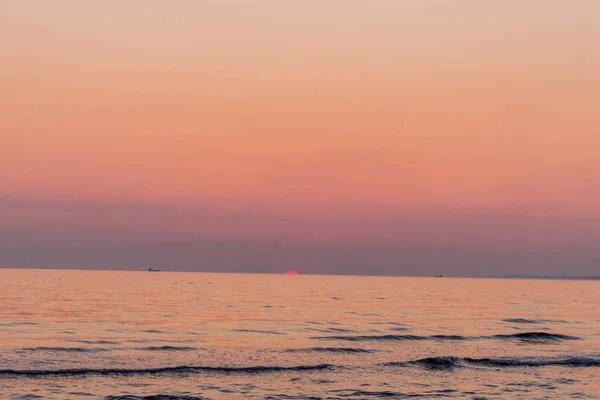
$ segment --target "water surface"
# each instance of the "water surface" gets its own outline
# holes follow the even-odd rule
[[[0,269],[0,398],[17,399],[347,399],[413,398],[432,399],[552,399],[559,398],[600,399],[600,281],[579,281],[266,275],[234,274],[169,273]]]

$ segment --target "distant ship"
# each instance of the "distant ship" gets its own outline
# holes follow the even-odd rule
[[[443,278],[443,275],[437,275],[434,277],[439,278]]]
[[[148,271],[151,272],[160,272],[160,269],[157,269],[155,270],[151,268],[149,268]]]

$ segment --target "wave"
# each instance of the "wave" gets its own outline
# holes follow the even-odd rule
[[[117,341],[103,340],[65,340],[65,342],[75,343],[90,344],[98,344],[117,345],[121,343]]]
[[[347,333],[356,333],[357,331],[347,329],[328,327],[330,328],[307,328],[299,329],[299,331],[304,332],[313,332],[326,333],[326,334],[330,333],[334,334]]]
[[[313,352],[332,353],[373,353],[373,351],[365,349],[357,348],[348,348],[326,347],[318,347],[314,348],[294,349],[287,349],[286,352],[294,352],[309,353]]]
[[[184,374],[208,372],[229,374],[231,373],[250,374],[292,371],[308,371],[333,369],[335,366],[328,364],[320,364],[318,365],[308,365],[288,367],[275,366],[234,367],[183,366],[141,369],[121,369],[117,368],[97,369],[88,369],[84,368],[80,369],[40,370],[20,370],[6,369],[0,370],[0,376],[27,376],[31,377],[48,376],[64,376],[105,375],[137,375],[160,374]]]
[[[460,366],[462,361],[459,357],[446,356],[440,357],[434,357],[421,359],[404,363],[391,363],[388,365],[415,365],[431,370],[451,370]]]
[[[187,340],[181,339],[177,340],[157,339],[128,339],[130,340],[125,340],[122,342],[127,343],[143,344],[156,343],[195,343],[195,341],[193,340]]]
[[[475,340],[492,339],[515,340],[532,343],[539,343],[554,342],[568,340],[579,340],[579,337],[543,332],[524,332],[515,334],[503,334],[488,336],[472,336],[450,335],[432,335],[428,336],[408,335],[376,335],[354,336],[335,336],[313,337],[310,339],[319,340],[326,340],[349,341],[357,342],[368,341],[458,341]]]
[[[343,397],[351,397],[353,398],[359,396],[363,397],[366,396],[380,398],[393,398],[398,399],[403,398],[448,398],[446,397],[456,398],[457,390],[451,389],[445,389],[425,392],[423,393],[404,393],[389,391],[372,391],[349,389],[343,389],[339,390],[330,390],[329,393],[337,393]]]
[[[69,347],[35,347],[33,348],[23,348],[22,351],[36,352],[40,351],[45,352],[57,352],[80,353],[86,353],[91,352],[89,353],[98,352],[109,351],[109,349],[97,348],[91,348]]]
[[[549,342],[569,340],[577,340],[581,339],[578,337],[560,334],[556,334],[544,332],[522,332],[524,333],[492,335],[491,338],[504,339],[509,339],[518,340],[526,342]]]
[[[90,353],[105,352],[115,350],[123,350],[146,351],[166,352],[175,351],[192,351],[198,349],[194,347],[176,346],[149,346],[151,347],[131,348],[98,348],[68,347],[42,347],[24,348],[20,351],[35,352],[55,352],[78,353]]]
[[[402,327],[392,327],[388,329],[392,331],[404,332],[412,330],[410,328]]]
[[[194,347],[174,346],[149,346],[151,347],[137,348],[134,350],[151,351],[166,351],[164,352],[173,351],[191,351],[196,350],[198,349]]]
[[[321,340],[328,340],[351,341],[359,342],[364,341],[416,341],[437,340],[460,341],[473,339],[468,337],[456,335],[433,335],[429,336],[407,335],[366,335],[362,336],[336,336],[314,337],[310,339]]]
[[[356,390],[343,389],[339,390],[332,390],[328,392],[333,393],[339,393],[341,396],[346,397],[369,396],[373,396],[379,398],[405,398],[407,394],[397,392],[387,391],[374,391]],[[415,395],[410,397],[416,397]]]
[[[464,358],[449,356],[433,357],[404,362],[395,362],[383,364],[389,366],[398,366],[402,367],[413,366],[417,366],[431,370],[451,370],[462,367],[470,366],[507,367],[544,367],[555,366],[578,367],[600,367],[600,359],[580,357],[575,357],[558,359],[554,358],[550,359],[518,358]]]
[[[480,359],[472,359],[468,358],[464,360],[470,364],[500,367],[534,367],[557,366],[582,367],[600,367],[600,359],[572,357],[574,358],[554,359],[492,359],[488,358]]]
[[[325,400],[325,398],[321,397],[310,396],[296,395],[292,395],[281,394],[277,395],[271,395],[264,398],[264,400]]]
[[[262,330],[242,329],[234,329],[233,331],[237,332],[248,333],[270,334],[277,335],[282,335],[284,334],[276,331],[266,330]]]
[[[160,395],[138,396],[133,395],[113,396],[109,396],[105,397],[105,400],[209,400],[202,397],[191,396],[187,395],[166,395],[162,394]]]
[[[105,400],[209,400],[202,397],[191,396],[187,395],[168,395],[162,394],[160,395],[138,396],[133,395],[113,396],[109,396],[105,397]]]
[[[555,323],[568,323],[570,322],[561,320],[539,319],[531,319],[515,318],[511,318],[509,319],[504,319],[502,320],[503,322],[519,324],[534,324]]]
[[[340,328],[328,327],[328,328],[320,330],[316,329],[316,331],[327,333],[350,333],[357,332],[353,330]]]

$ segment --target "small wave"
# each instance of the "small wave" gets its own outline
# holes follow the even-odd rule
[[[139,396],[132,395],[116,396],[109,396],[105,397],[105,400],[207,400],[206,398],[194,396],[184,395],[168,395],[163,394],[159,395]]]
[[[271,366],[241,367],[215,367],[193,366],[183,366],[145,369],[120,369],[116,368],[100,369],[73,369],[51,370],[18,370],[8,369],[0,370],[0,376],[28,376],[32,377],[41,376],[72,376],[95,375],[139,375],[180,373],[184,374],[208,372],[217,373],[233,373],[248,374],[267,373],[291,371],[301,371],[324,370],[335,368],[329,364],[321,364],[319,365],[293,366],[294,367]]]
[[[511,318],[509,319],[504,319],[502,320],[503,322],[519,324],[535,324],[554,323],[567,323],[569,322],[560,320],[538,319],[531,319],[515,318]]]
[[[316,380],[312,380],[311,382],[317,385],[331,384],[336,382],[335,381],[324,379],[314,379]]]
[[[556,366],[579,367],[600,367],[600,359],[571,357],[573,358],[555,359],[509,358],[500,358],[496,359],[492,358],[464,358],[449,356],[443,356],[441,357],[433,357],[404,362],[395,362],[383,364],[389,366],[397,366],[401,367],[416,366],[432,370],[449,370],[470,365],[477,366],[500,367],[541,367]]]
[[[383,315],[374,313],[363,313],[351,311],[347,312],[345,312],[346,314],[363,316],[374,317],[383,317]]]
[[[376,325],[387,325],[402,326],[409,327],[410,325],[404,323],[400,323],[391,321],[374,321],[376,322],[371,322],[371,324]]]
[[[556,334],[544,332],[522,332],[524,333],[492,335],[492,338],[504,339],[513,340],[517,340],[525,342],[552,342],[568,340],[579,340],[579,337],[570,336],[561,334]]]
[[[156,339],[130,339],[128,340],[124,340],[125,343],[146,344],[153,343],[195,343],[195,341],[193,340],[178,340]]]
[[[533,320],[518,318],[513,318],[511,319],[503,319],[502,321],[504,322],[520,324],[536,324],[541,322],[538,320]]]
[[[342,389],[340,390],[330,390],[329,393],[337,393],[343,397],[362,397],[366,396],[380,398],[394,398],[398,399],[402,398],[406,398],[423,397],[419,394],[410,394],[397,392],[387,391],[372,391],[358,390]],[[448,396],[442,395],[436,397],[446,397]]]
[[[440,357],[431,357],[409,362],[408,364],[414,364],[430,370],[451,370],[461,365],[461,359],[457,357],[447,356]]]
[[[492,358],[477,359],[467,358],[464,360],[470,364],[479,365],[499,367],[536,367],[557,366],[580,367],[600,367],[600,359],[572,357],[574,358],[556,359],[490,359]]]
[[[359,348],[348,348],[326,347],[315,347],[317,348],[294,349],[289,349],[285,352],[294,352],[309,353],[313,352],[332,353],[345,353],[349,354],[356,353],[373,353],[373,351]]]
[[[366,341],[425,341],[429,340],[450,341],[460,341],[474,339],[468,337],[457,335],[436,335],[428,336],[406,335],[367,335],[363,336],[335,336],[317,337],[313,337],[310,339],[321,340],[328,340],[351,341],[357,342]]]
[[[269,334],[278,335],[282,335],[284,334],[276,331],[259,330],[243,329],[235,329],[234,332],[250,333]]]
[[[354,336],[335,336],[313,337],[310,339],[319,340],[326,340],[349,341],[357,342],[368,341],[459,341],[474,340],[493,339],[516,340],[532,343],[541,343],[554,342],[566,340],[578,340],[581,338],[560,334],[555,334],[544,332],[524,332],[515,334],[502,334],[490,336],[474,336],[448,335],[432,335],[428,336],[408,335],[376,335]]]
[[[135,350],[152,351],[162,351],[166,352],[173,351],[192,351],[197,349],[195,347],[173,346],[151,346],[149,347],[139,348]]]
[[[65,340],[64,342],[76,343],[87,344],[111,345],[117,345],[121,343],[116,341],[102,340]]]
[[[306,328],[302,330],[305,331],[314,332],[325,333],[353,333],[357,332],[349,329],[348,329],[329,327],[321,329],[317,328]]]
[[[326,400],[322,397],[309,396],[297,395],[292,395],[280,394],[278,395],[265,397],[265,400]]]
[[[412,330],[410,328],[402,327],[392,327],[388,330],[399,332],[404,332]]]
[[[23,351],[34,352],[61,352],[78,353],[99,352],[108,351],[111,349],[97,348],[91,348],[69,347],[35,347],[33,348],[26,348],[22,349]]]
[[[330,327],[327,328],[321,331],[324,331],[322,332],[337,333],[350,333],[357,332],[349,329]]]
[[[378,398],[392,398],[396,399],[417,398],[456,398],[457,390],[450,389],[431,391],[420,393],[405,393],[389,391],[377,391],[355,390],[343,389],[341,390],[330,390],[329,393],[339,393],[343,397],[351,397],[353,398],[359,396],[363,397],[366,396]]]

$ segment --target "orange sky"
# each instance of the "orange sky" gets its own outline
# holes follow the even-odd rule
[[[516,0],[323,1],[299,0],[211,1],[180,0],[175,4],[158,0],[51,1],[5,0],[0,10],[0,196],[34,201],[71,199],[179,206],[206,202],[234,207],[255,207],[266,203],[286,212],[327,218],[359,215],[392,216],[414,212],[451,212],[455,210],[570,215],[597,215],[600,177],[600,1]]]

